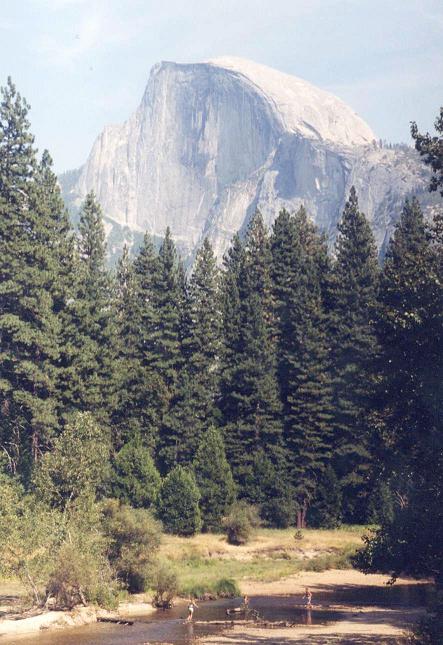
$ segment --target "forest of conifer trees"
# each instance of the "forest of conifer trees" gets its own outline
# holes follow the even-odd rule
[[[272,527],[333,527],[342,523],[371,523],[383,526],[359,566],[401,570],[407,567],[408,549],[402,553],[403,564],[384,563],[381,542],[396,539],[396,531],[417,531],[424,555],[416,571],[443,577],[442,559],[425,516],[431,512],[441,532],[442,414],[442,356],[443,248],[441,212],[432,223],[425,221],[417,199],[406,201],[402,213],[391,213],[397,224],[382,263],[370,229],[352,188],[339,224],[335,248],[329,253],[325,237],[315,228],[303,206],[297,213],[279,212],[270,231],[256,211],[243,237],[235,236],[220,267],[208,239],[203,240],[190,271],[186,271],[168,228],[158,249],[147,233],[140,249],[125,249],[115,272],[109,271],[101,207],[91,192],[82,205],[78,230],[71,226],[47,152],[38,158],[30,130],[27,105],[10,81],[2,91],[0,111],[0,433],[2,481],[21,494],[35,494],[48,509],[61,509],[92,485],[95,499],[114,498],[136,509],[151,509],[169,531],[185,535],[218,529],[235,499],[256,506],[264,523]]]

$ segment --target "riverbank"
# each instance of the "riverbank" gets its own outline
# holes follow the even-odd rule
[[[225,535],[203,534],[188,538],[164,535],[160,556],[178,575],[179,585],[178,607],[170,612],[157,612],[150,604],[153,592],[130,597],[120,604],[118,612],[107,613],[90,608],[80,608],[72,612],[46,612],[33,615],[19,614],[21,590],[15,581],[0,585],[0,644],[10,644],[12,636],[42,634],[72,627],[68,632],[74,639],[75,627],[90,625],[79,630],[100,630],[104,626],[94,625],[98,616],[119,617],[141,621],[145,625],[152,621],[163,622],[166,634],[171,623],[171,638],[152,642],[175,642],[172,633],[178,634],[177,617],[185,614],[185,599],[190,596],[211,598],[211,591],[221,579],[234,581],[241,593],[249,595],[267,624],[252,624],[237,620],[219,635],[226,621],[225,608],[239,605],[240,599],[219,603],[201,603],[195,617],[202,632],[215,620],[218,624],[216,637],[209,635],[201,643],[278,643],[303,642],[329,642],[318,638],[334,637],[336,642],[346,634],[350,637],[354,633],[363,640],[345,640],[358,643],[389,642],[381,639],[398,638],[423,612],[425,603],[417,592],[421,584],[411,580],[399,580],[392,588],[386,586],[387,576],[365,575],[350,568],[349,557],[361,543],[364,527],[345,527],[332,531],[306,530],[300,534],[293,529],[283,530],[259,529],[247,545],[237,547],[227,544]],[[302,597],[307,586],[313,593],[314,609],[310,617],[304,614]],[[280,625],[300,623],[287,628]],[[136,624],[128,630],[136,632]]]
[[[124,619],[137,618],[137,616],[147,617],[157,610],[146,599],[143,594],[132,597],[131,601],[121,602],[117,611],[108,611],[92,607],[77,607],[70,611],[41,611],[32,615],[16,615],[12,618],[5,617],[0,619],[0,643],[9,643],[12,636],[37,634],[46,631],[51,631],[94,624],[99,618]]]
[[[393,644],[404,642],[405,634],[425,613],[424,603],[419,602],[415,605],[401,606],[408,596],[421,594],[416,592],[425,591],[426,582],[400,578],[393,587],[387,587],[388,577],[374,574],[366,575],[354,570],[331,570],[322,572],[304,572],[279,581],[258,583],[242,583],[242,591],[250,596],[252,608],[255,598],[265,596],[269,599],[270,607],[274,605],[280,609],[285,605],[299,608],[306,586],[313,594],[313,610],[305,613],[305,624],[292,625],[287,627],[267,621],[265,627],[260,620],[255,624],[250,621],[236,621],[219,634],[199,640],[202,645],[214,643],[221,645],[249,645],[254,642],[263,645],[280,645],[292,643],[306,644],[319,643],[325,645],[330,643],[363,644]],[[316,624],[316,614],[321,608],[336,613],[340,618],[327,624]],[[393,606],[389,606],[389,595],[393,598]]]

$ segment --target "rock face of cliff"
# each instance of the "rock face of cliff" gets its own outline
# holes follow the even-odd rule
[[[220,258],[235,232],[242,229],[257,207],[270,225],[281,207],[293,210],[304,204],[314,221],[333,239],[338,219],[351,186],[356,185],[361,207],[371,222],[378,245],[382,247],[407,195],[425,193],[429,175],[414,151],[405,147],[392,149],[380,147],[370,127],[339,99],[299,79],[248,61],[232,58],[223,58],[198,64],[160,63],[153,68],[140,106],[125,124],[106,127],[96,141],[87,161],[65,190],[70,203],[79,204],[89,190],[93,189],[103,207],[110,226],[119,226],[130,232],[148,231],[155,236],[162,236],[168,225],[183,251],[192,255],[205,235],[209,235]]]

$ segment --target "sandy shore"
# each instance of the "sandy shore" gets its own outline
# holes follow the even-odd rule
[[[201,640],[202,644],[216,643],[220,645],[236,644],[241,645],[286,645],[291,643],[308,644],[334,644],[343,643],[359,645],[368,644],[389,644],[400,643],[408,628],[424,614],[424,607],[394,609],[360,605],[336,604],[332,602],[334,591],[358,589],[368,587],[368,594],[372,588],[385,587],[388,577],[379,575],[366,575],[354,570],[330,570],[323,572],[303,572],[285,579],[270,583],[250,582],[243,582],[241,586],[243,592],[251,596],[265,596],[294,598],[294,604],[298,604],[306,586],[310,587],[314,598],[319,592],[331,594],[331,601],[327,608],[340,611],[342,618],[339,622],[325,625],[300,625],[288,627],[264,627],[246,622],[236,622],[232,628],[228,628],[221,634],[207,637]],[[396,584],[401,585],[414,585],[423,583],[408,579],[399,579]]]
[[[302,572],[274,582],[240,581],[241,590],[253,600],[254,596],[268,596],[270,605],[285,605],[291,607],[299,605],[306,586],[310,588],[313,594],[314,609],[312,615],[315,624],[316,597],[322,593],[321,608],[340,612],[341,618],[338,622],[324,625],[308,624],[286,627],[258,624],[238,620],[220,634],[206,637],[198,642],[203,644],[216,643],[220,645],[236,644],[241,645],[287,645],[291,643],[312,644],[331,644],[346,643],[358,645],[369,644],[391,644],[400,642],[405,632],[424,612],[424,607],[400,608],[377,607],[364,604],[364,591],[367,587],[369,597],[375,589],[385,587],[388,577],[379,575],[366,575],[354,570],[329,570],[322,572]],[[131,598],[131,602],[120,603],[118,612],[109,612],[81,607],[71,612],[50,611],[26,618],[14,620],[5,618],[0,619],[0,641],[10,642],[10,636],[37,633],[43,630],[62,629],[94,623],[98,616],[135,618],[139,615],[146,616],[155,611],[142,594]],[[339,604],[338,595],[341,591],[351,592],[352,604]],[[408,579],[399,579],[396,584],[407,587],[423,583]],[[360,600],[352,598],[354,589]]]
[[[146,616],[156,611],[151,604],[146,602],[143,596],[137,596],[133,598],[133,602],[121,602],[117,611],[108,611],[91,607],[78,607],[71,611],[45,611],[36,615],[23,618],[0,618],[0,642],[9,640],[12,635],[20,635],[38,633],[42,631],[51,630],[63,629],[71,627],[79,627],[97,622],[97,618],[101,617],[116,618],[122,617],[127,618],[139,616]]]

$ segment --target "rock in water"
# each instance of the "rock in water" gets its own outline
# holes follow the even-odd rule
[[[79,204],[89,190],[94,190],[108,219],[108,229],[116,226],[161,237],[169,225],[182,251],[192,256],[205,235],[209,235],[219,259],[228,246],[233,234],[245,226],[251,214],[259,208],[270,225],[283,205],[291,211],[304,204],[313,219],[333,240],[337,222],[352,184],[356,186],[361,207],[370,219],[379,248],[386,242],[405,197],[411,194],[427,195],[428,172],[414,151],[406,146],[381,147],[367,124],[338,98],[302,80],[249,61],[236,58],[222,58],[198,64],[160,63],[153,67],[140,107],[125,124],[106,127],[96,141],[85,165],[64,182],[70,203]]]

